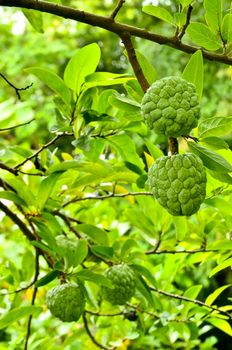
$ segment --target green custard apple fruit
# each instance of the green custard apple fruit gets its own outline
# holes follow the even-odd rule
[[[83,293],[81,289],[78,285],[70,283],[66,283],[55,287],[51,289],[47,292],[46,299],[47,306],[52,314],[59,319],[64,322],[68,322],[77,321],[83,313],[85,306],[85,298]]]
[[[185,154],[180,154],[158,158],[148,171],[148,185],[155,198],[157,199],[161,206],[168,210],[169,213],[176,216],[189,216],[195,213],[199,208],[205,197],[206,191],[206,171],[200,158],[194,154],[187,153]]]
[[[119,264],[108,268],[105,272],[105,277],[109,279],[113,286],[113,290],[105,286],[102,287],[102,297],[109,302],[114,305],[122,305],[126,303],[133,296],[135,292],[135,285],[136,279],[134,271],[126,264]]]
[[[141,112],[148,127],[153,130],[158,134],[163,134],[170,137],[176,137],[189,134],[192,129],[197,126],[198,121],[200,114],[200,107],[198,101],[198,97],[195,86],[191,83],[181,78],[172,76],[155,81],[146,92],[142,100],[141,107]]]

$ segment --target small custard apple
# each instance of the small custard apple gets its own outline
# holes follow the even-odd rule
[[[146,92],[142,100],[141,107],[141,112],[148,127],[153,130],[158,134],[163,134],[170,137],[176,137],[189,134],[190,131],[197,126],[198,121],[200,114],[200,107],[198,101],[198,97],[195,86],[191,83],[181,78],[172,76],[155,81]]]
[[[51,289],[47,292],[46,299],[47,306],[52,314],[59,319],[64,322],[68,322],[77,321],[83,313],[85,306],[85,298],[83,293],[81,289],[78,285],[70,283],[66,283],[55,287]]]
[[[162,206],[171,214],[175,216],[189,216],[195,213],[199,208],[205,197],[206,191],[206,171],[200,158],[194,154],[187,153],[185,154],[180,154],[158,158],[149,170],[147,183],[151,191],[160,204]]]
[[[108,268],[105,272],[105,277],[109,279],[113,286],[113,290],[105,286],[102,287],[102,297],[109,302],[114,305],[123,305],[134,295],[135,291],[135,285],[136,279],[135,274],[129,266],[125,264],[119,264]]]

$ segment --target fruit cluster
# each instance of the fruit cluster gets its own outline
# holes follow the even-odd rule
[[[47,306],[51,313],[53,315],[64,322],[68,322],[77,321],[81,316],[85,308],[85,297],[81,287],[76,284],[70,283],[65,283],[51,289],[47,292],[46,299]],[[105,272],[105,277],[107,278],[111,285],[110,287],[102,286],[101,291],[101,295],[102,299],[107,301],[114,305],[124,305],[135,293],[135,287],[136,277],[134,271],[126,264],[119,264],[108,268]]]
[[[200,158],[194,154],[188,153],[184,154],[176,154],[169,156],[165,156],[157,159],[153,166],[149,169],[147,182],[151,192],[161,205],[173,215],[179,216],[184,215],[189,216],[195,213],[199,208],[205,197],[206,191],[206,175],[204,166]],[[176,137],[186,135],[197,125],[200,113],[200,109],[196,89],[194,85],[179,77],[168,77],[159,80],[152,84],[143,97],[141,107],[141,112],[148,127],[153,130],[158,134],[163,134],[170,137]]]

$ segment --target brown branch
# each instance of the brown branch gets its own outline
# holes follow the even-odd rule
[[[29,241],[33,241],[36,239],[33,234],[27,227],[21,219],[15,214],[4,204],[0,201],[0,210],[1,210],[17,225],[24,234]]]
[[[181,51],[191,54],[199,50],[199,47],[184,44],[180,41],[177,41],[175,37],[169,37],[150,32],[144,29],[113,21],[110,17],[96,15],[66,6],[59,5],[55,3],[39,0],[41,1],[33,0],[0,0],[0,6],[14,7],[32,9],[70,19],[105,29],[116,34],[120,37],[126,32],[133,36],[145,39],[163,45],[163,44]],[[212,52],[206,50],[202,50],[202,54],[206,59],[232,65],[232,58],[224,54],[220,54]]]
[[[189,254],[204,253],[217,252],[220,250],[215,250],[211,249],[207,250],[208,249],[199,248],[201,249],[189,250],[177,250],[179,251],[173,250],[162,250],[158,251],[154,249],[146,251],[145,254],[148,255],[157,254],[155,255],[166,254]]]
[[[27,350],[28,348],[28,343],[31,332],[31,324],[33,315],[29,315],[27,327],[27,331],[25,339],[24,350]],[[34,283],[38,280],[39,272],[39,255],[38,251],[36,251],[35,260],[35,272],[34,277],[33,279]],[[36,286],[33,291],[31,305],[34,305],[35,303],[36,296],[38,289]]]
[[[10,167],[5,164],[1,162],[0,163],[0,169],[6,170],[7,171],[17,176],[18,174],[18,170]]]
[[[29,85],[23,88],[18,88],[14,85],[1,73],[0,72],[0,77],[4,80],[5,80],[8,85],[14,89],[19,100],[21,99],[19,91],[23,91],[28,89],[34,84],[32,83]]]
[[[64,132],[59,134],[58,134],[51,140],[47,143],[42,146],[34,153],[25,159],[20,163],[15,166],[14,169],[16,170],[22,166],[28,161],[36,157],[45,149],[49,147],[55,143],[59,138],[66,136],[73,136],[73,133]]]
[[[168,292],[149,286],[151,287],[149,287],[151,291],[158,293],[165,296],[183,301],[190,302],[207,308],[213,311],[216,311],[227,316],[230,319],[232,319],[232,315],[229,312],[222,310],[219,308],[208,305],[205,303],[201,301],[194,299],[189,298],[184,296]]]
[[[101,317],[112,317],[124,315],[125,312],[123,311],[116,313],[112,314],[104,313],[94,312],[89,310],[85,310],[85,312],[90,314],[93,315]]]
[[[118,194],[111,193],[106,195],[98,196],[91,196],[80,198],[75,198],[63,204],[62,207],[65,207],[71,204],[79,201],[90,200],[102,200],[110,198],[120,198],[130,196],[146,195],[150,196],[153,194],[150,192],[130,192],[126,193]]]
[[[3,132],[18,128],[19,127],[30,124],[30,123],[34,121],[36,119],[32,119],[28,121],[24,123],[23,123],[13,126],[5,128],[0,128],[0,132]]]
[[[178,40],[181,40],[185,33],[187,28],[190,23],[191,14],[193,9],[194,8],[190,5],[189,4],[187,11],[186,17],[186,21],[181,30],[178,36]]]
[[[125,2],[127,1],[125,0],[119,0],[118,3],[113,11],[110,16],[111,19],[115,19],[115,18]]]
[[[178,143],[177,139],[173,137],[169,137],[168,142],[171,155],[179,154],[178,153]]]
[[[149,84],[147,80],[137,59],[135,50],[132,43],[131,38],[131,36],[129,32],[126,32],[121,35],[121,37],[122,41],[126,49],[128,56],[129,60],[131,64],[136,77],[144,92],[146,92],[149,87]]]
[[[106,347],[98,342],[93,335],[90,330],[87,319],[85,310],[82,316],[83,318],[84,328],[85,326],[86,331],[90,338],[93,343],[98,347],[104,350],[113,350],[117,348],[113,347],[113,348]]]

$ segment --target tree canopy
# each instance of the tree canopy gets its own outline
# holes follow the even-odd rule
[[[192,349],[206,350],[231,348],[232,235],[231,230],[232,176],[232,100],[231,96],[232,60],[232,10],[230,1],[216,0],[193,1],[185,0],[166,1],[116,0],[93,1],[89,0],[0,0],[1,25],[0,100],[0,193],[1,286],[0,348],[9,350],[28,349],[103,349],[107,350]],[[188,135],[167,135],[157,132],[144,118],[141,107],[150,86],[166,77],[180,77],[194,87],[200,108],[200,119]],[[172,202],[177,195],[165,187],[166,175],[150,180],[151,169],[158,164],[161,158],[167,159],[191,153],[195,155],[206,172],[207,184],[204,196],[199,193],[201,207],[192,215],[171,215],[161,201],[166,196]],[[162,91],[157,103],[157,113],[166,108],[166,94]],[[192,187],[183,181],[180,185],[189,197]],[[62,294],[66,284],[70,285],[71,297]],[[53,305],[54,290],[62,292]],[[71,322],[77,308],[78,320]],[[156,183],[160,184],[155,192],[152,187]],[[176,169],[172,182],[179,176]],[[83,304],[77,305],[79,296]]]

